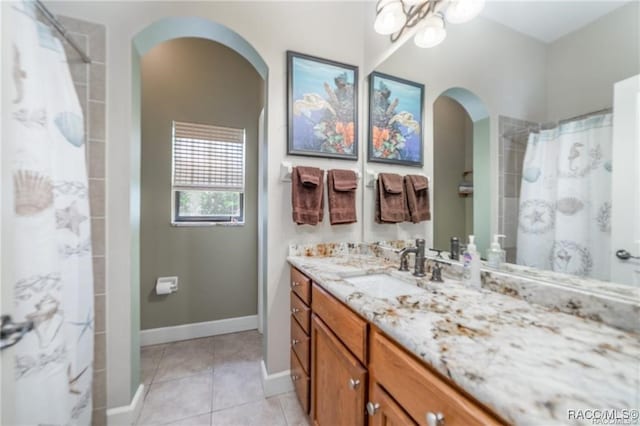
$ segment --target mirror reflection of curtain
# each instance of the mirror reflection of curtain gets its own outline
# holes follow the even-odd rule
[[[610,272],[611,188],[612,114],[602,114],[566,123],[552,129],[530,134],[523,166],[517,242],[517,263],[523,265],[586,277],[608,280]]]
[[[15,374],[16,424],[87,425],[91,423],[92,397],[93,330],[94,325],[90,222],[86,161],[84,119],[61,42],[52,35],[50,28],[37,20],[33,2],[12,2],[9,11],[7,34],[11,48],[12,81],[7,95],[12,97],[10,107],[3,111],[7,137],[1,142],[6,145],[13,176],[14,214],[10,219],[14,227],[13,259],[15,311],[14,322],[33,321],[35,327],[15,347]]]

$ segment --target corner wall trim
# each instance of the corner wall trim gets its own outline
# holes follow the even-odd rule
[[[144,385],[140,384],[131,402],[128,406],[124,406],[107,409],[106,413],[108,426],[129,426],[134,424],[138,418],[143,405],[144,395]]]
[[[246,316],[205,322],[143,330],[140,331],[140,345],[145,346],[172,342],[211,336],[230,333],[257,329],[258,323],[258,319],[257,315]]]
[[[293,390],[293,384],[290,377],[290,370],[286,370],[281,372],[269,375],[265,366],[264,360],[261,361],[262,379],[262,384],[265,397],[268,397],[289,392]]]

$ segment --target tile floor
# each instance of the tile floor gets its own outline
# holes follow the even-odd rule
[[[308,422],[300,407],[295,395],[291,393],[265,398],[261,383],[261,336],[255,331],[249,331],[167,344],[143,347],[141,351],[141,373],[146,391],[145,399],[137,425],[179,425],[198,426],[202,425],[257,426],[307,426]]]

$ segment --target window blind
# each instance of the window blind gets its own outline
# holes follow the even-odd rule
[[[245,130],[218,126],[173,121],[173,185],[176,190],[211,190],[244,192]]]

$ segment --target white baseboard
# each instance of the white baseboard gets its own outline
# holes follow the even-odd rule
[[[139,416],[143,404],[144,396],[144,385],[140,384],[130,404],[129,405],[107,409],[106,413],[108,426],[128,426],[133,425]]]
[[[265,396],[268,397],[289,392],[293,390],[293,384],[290,377],[290,370],[285,371],[269,375],[265,365],[264,360],[261,361],[262,377],[262,385]]]
[[[230,333],[257,329],[258,325],[258,318],[256,314],[250,316],[240,317],[175,326],[150,329],[140,331],[140,345],[145,346],[172,342],[211,336]]]

